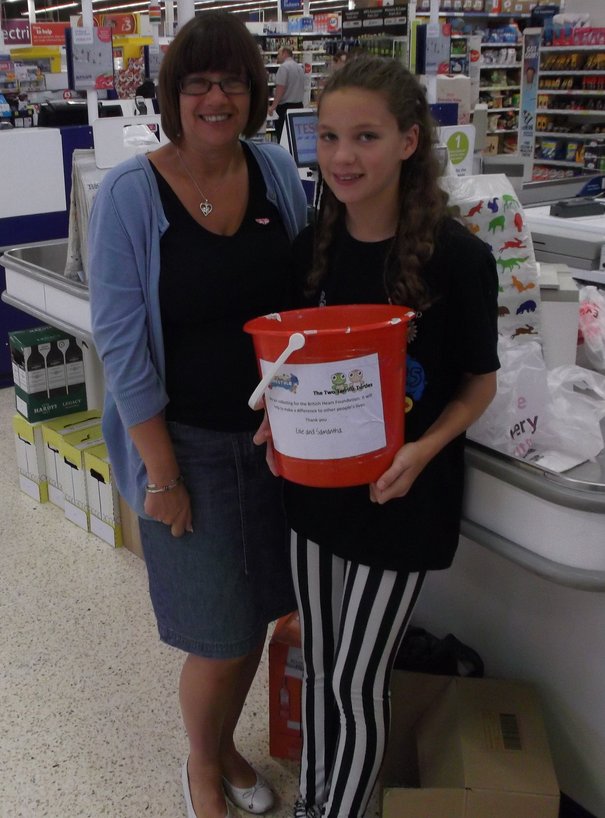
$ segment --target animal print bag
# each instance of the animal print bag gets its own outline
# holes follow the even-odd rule
[[[516,341],[523,341],[528,339],[541,341],[540,311],[541,307],[537,268],[530,231],[527,225],[522,207],[511,184],[504,174],[460,177],[442,177],[440,184],[450,197],[450,205],[455,207],[471,231],[488,244],[495,258],[499,276],[498,325],[500,334]]]

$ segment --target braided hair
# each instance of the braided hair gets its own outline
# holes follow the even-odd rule
[[[431,299],[421,275],[422,267],[430,258],[434,250],[436,233],[446,214],[447,196],[438,186],[439,164],[434,149],[435,140],[434,125],[424,90],[416,78],[397,60],[364,55],[360,55],[348,61],[328,79],[319,102],[319,114],[321,110],[321,99],[330,93],[347,88],[355,88],[382,93],[403,134],[416,124],[419,130],[418,145],[412,156],[402,162],[399,181],[399,214],[395,237],[387,257],[383,274],[386,294],[392,303],[408,306],[421,310],[429,306]],[[318,203],[313,264],[306,283],[306,292],[310,297],[318,292],[322,281],[327,273],[330,247],[336,228],[344,222],[345,207],[322,181]]]

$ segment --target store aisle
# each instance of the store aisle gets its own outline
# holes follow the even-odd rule
[[[13,389],[0,389],[0,494],[2,501],[0,526],[0,818],[143,818],[184,818],[186,814],[180,786],[180,768],[187,746],[178,708],[177,684],[182,654],[159,643],[148,596],[144,563],[126,549],[114,549],[66,521],[59,509],[49,504],[39,505],[18,490],[11,425],[14,403]],[[297,765],[268,757],[267,673],[266,654],[240,725],[240,749],[273,782],[282,803],[270,816],[289,816],[295,795]]]

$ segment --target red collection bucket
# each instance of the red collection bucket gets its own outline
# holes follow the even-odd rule
[[[282,312],[256,318],[244,324],[244,330],[252,335],[262,380],[250,398],[249,404],[254,409],[264,394],[273,440],[277,471],[292,482],[315,487],[337,487],[367,484],[374,481],[391,465],[394,455],[403,444],[405,387],[405,364],[408,322],[415,314],[410,308],[387,305],[347,305]]]

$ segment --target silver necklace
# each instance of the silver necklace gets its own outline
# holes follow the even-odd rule
[[[184,161],[178,148],[176,149],[177,155],[184,169],[202,198],[202,200],[199,205],[199,209],[204,217],[209,216],[213,209],[213,205],[202,191]]]

